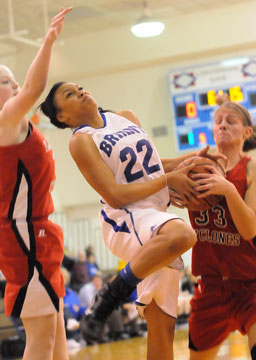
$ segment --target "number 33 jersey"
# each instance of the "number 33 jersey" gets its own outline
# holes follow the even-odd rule
[[[255,280],[256,268],[256,248],[253,240],[245,240],[238,231],[234,223],[225,199],[223,199],[219,204],[214,206],[210,209],[199,212],[189,212],[191,224],[196,231],[198,240],[192,250],[192,271],[195,276],[201,275],[210,276],[224,276],[232,279],[247,280]],[[247,163],[251,159],[245,156],[240,161],[227,175],[227,179],[234,184],[241,197],[244,198],[247,187]]]
[[[86,125],[75,130],[75,132],[83,132],[91,135],[100,153],[102,158],[106,164],[112,171],[118,184],[141,183],[154,179],[164,174],[162,164],[156,149],[147,133],[142,128],[125,118],[119,115],[109,112],[101,114],[104,122],[103,128],[93,128]],[[165,211],[169,200],[169,196],[167,186],[165,188],[154,194],[144,199],[140,200],[135,203],[130,204],[125,208],[154,208]]]

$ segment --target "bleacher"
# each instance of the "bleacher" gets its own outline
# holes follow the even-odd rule
[[[11,336],[13,336],[17,334],[17,331],[14,325],[9,318],[5,316],[4,311],[4,299],[2,298],[0,298],[0,343],[2,343],[2,340],[7,338]]]
[[[15,359],[21,359],[21,355],[24,349],[24,343],[21,339],[18,331],[14,324],[9,317],[5,316],[4,309],[4,299],[0,297],[0,359],[4,360]]]

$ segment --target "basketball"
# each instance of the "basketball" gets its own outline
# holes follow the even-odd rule
[[[176,169],[180,169],[187,166],[194,165],[196,166],[193,169],[188,172],[188,176],[192,179],[191,175],[193,174],[200,173],[210,173],[206,166],[207,165],[213,166],[222,176],[225,176],[225,172],[222,166],[216,161],[210,158],[206,157],[197,156],[193,156],[185,160],[181,163],[178,165]],[[188,203],[186,207],[190,210],[195,211],[202,211],[210,208],[213,206],[218,204],[223,199],[223,195],[217,195],[213,194],[204,198],[196,199],[200,202],[198,203],[200,204]]]

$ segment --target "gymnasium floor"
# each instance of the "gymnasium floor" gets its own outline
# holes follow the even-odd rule
[[[70,360],[133,360],[135,359],[146,360],[146,337],[139,337],[131,339],[98,345],[89,346],[76,352],[74,351],[70,351]],[[220,349],[217,360],[250,360],[247,344],[247,338],[242,336],[237,332],[230,335],[230,336]],[[188,360],[187,337],[187,330],[176,330],[174,346],[174,354],[175,360]],[[161,360],[160,355],[158,360]]]

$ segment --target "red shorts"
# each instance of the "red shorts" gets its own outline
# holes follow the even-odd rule
[[[252,324],[256,322],[256,280],[244,281],[239,280],[225,279],[221,277],[204,277],[198,281],[198,285],[195,289],[194,296],[191,301],[191,314],[189,320],[189,328],[190,342],[189,347],[193,350],[205,350],[216,346],[225,340],[232,331],[238,330],[244,335],[248,332]]]
[[[56,312],[59,308],[59,298],[63,297],[65,293],[64,284],[61,269],[61,265],[63,257],[63,235],[60,227],[49,220],[42,220],[31,223],[24,221],[16,222],[16,231],[13,231],[9,223],[4,223],[0,224],[0,237],[1,241],[0,252],[0,267],[7,281],[5,292],[5,311],[6,315],[12,315],[18,317],[30,317],[46,315]]]

